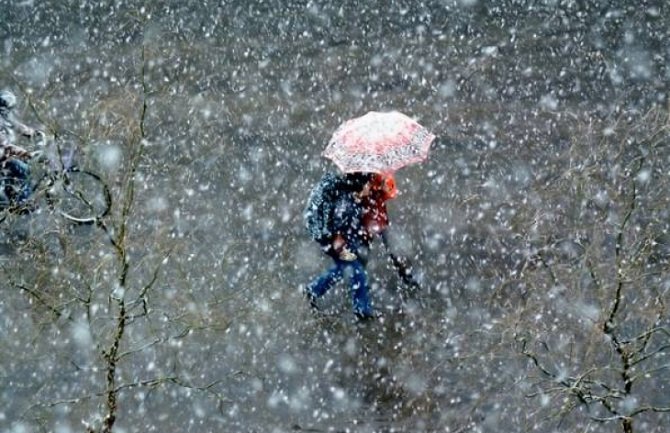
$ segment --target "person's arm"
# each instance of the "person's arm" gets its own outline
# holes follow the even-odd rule
[[[38,130],[27,125],[15,119],[11,119],[13,127],[17,133],[25,137],[31,138],[36,135]]]
[[[344,238],[341,234],[337,233],[333,238],[332,243],[332,247],[334,251],[338,253],[346,246],[346,242]]]
[[[352,249],[350,242],[355,242],[350,237],[359,229],[361,222],[361,210],[351,194],[343,194],[330,203],[331,207],[329,214],[329,225],[332,234],[331,243],[335,256],[341,260],[350,261],[356,260],[357,256]]]
[[[342,260],[347,261],[352,261],[356,259],[357,255],[351,251],[348,247],[344,238],[341,234],[336,234],[333,238],[331,245],[335,254]]]
[[[1,143],[3,150],[4,157],[17,157],[22,159],[26,159],[30,157],[32,153],[23,147],[10,142],[5,135],[3,142]],[[42,131],[28,126],[18,120],[11,114],[6,120],[8,121],[14,131],[24,137],[31,138],[43,133]]]

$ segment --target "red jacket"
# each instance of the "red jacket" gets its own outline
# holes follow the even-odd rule
[[[376,235],[385,230],[389,224],[389,220],[386,203],[389,200],[395,198],[397,192],[393,178],[389,176],[376,176],[374,180],[369,194],[363,198],[362,204],[363,210],[362,223],[366,237],[370,240]]]

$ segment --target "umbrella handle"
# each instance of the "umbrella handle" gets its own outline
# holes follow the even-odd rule
[[[393,264],[400,278],[402,279],[403,283],[414,289],[421,290],[421,287],[414,277],[411,263],[406,258],[395,255],[390,249],[385,231],[380,234],[387,253]]]

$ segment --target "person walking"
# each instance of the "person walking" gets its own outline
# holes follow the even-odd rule
[[[366,269],[367,251],[371,242],[378,236],[384,236],[384,232],[389,224],[386,201],[396,196],[395,182],[392,177],[374,173],[350,173],[342,175],[327,172],[311,191],[305,211],[306,226],[312,238],[320,244],[322,249],[334,262],[333,266],[306,286],[305,294],[313,308],[317,307],[316,301],[346,276],[349,280],[354,314],[360,319],[369,319],[376,316],[370,300]]]
[[[404,283],[417,287],[408,262],[391,253],[386,237],[386,229],[389,224],[386,202],[397,195],[393,173],[404,166],[422,161],[426,158],[435,136],[412,118],[397,111],[382,112],[370,111],[365,115],[345,121],[336,129],[322,155],[335,163],[342,174],[326,173],[320,181],[312,190],[304,213],[307,227],[312,237],[334,261],[333,266],[306,286],[304,291],[312,306],[316,307],[316,301],[345,276],[349,277],[354,314],[363,320],[376,317],[369,296],[366,269],[366,255],[369,244],[375,237],[381,237],[388,254]]]

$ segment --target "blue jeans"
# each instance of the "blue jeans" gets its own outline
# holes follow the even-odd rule
[[[307,286],[306,290],[309,296],[316,298],[321,297],[337,283],[343,279],[346,273],[349,279],[354,313],[361,316],[371,316],[373,312],[368,294],[367,276],[364,262],[360,257],[352,261],[344,261],[333,256],[334,266],[317,278]]]

